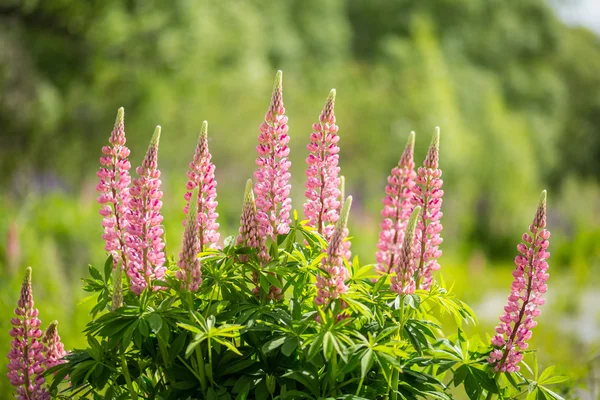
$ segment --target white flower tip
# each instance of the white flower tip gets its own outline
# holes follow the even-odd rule
[[[208,127],[208,123],[205,119],[205,121],[203,121],[201,127],[201,131],[200,135],[203,136],[207,136]]]
[[[540,199],[540,206],[544,206],[546,205],[547,197],[547,192],[548,191],[544,190],[541,192]]]
[[[159,144],[161,133],[161,126],[159,125],[157,125],[154,131],[151,141],[151,146],[158,146]]]
[[[281,89],[282,87],[282,74],[283,74],[282,70],[278,70],[276,74],[275,80],[274,89]]]
[[[124,108],[122,107],[121,106],[118,110],[117,116],[116,118],[115,125],[119,125],[124,123]]]
[[[328,96],[328,101],[334,101],[336,96],[336,90],[334,87],[330,92]]]
[[[433,147],[439,147],[440,135],[440,128],[438,127],[436,127],[432,138],[431,145]]]

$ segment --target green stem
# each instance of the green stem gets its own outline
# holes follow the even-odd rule
[[[211,341],[212,340],[208,339],[208,353],[209,363],[210,377],[210,381],[211,387],[215,388],[214,387],[213,371],[212,356],[212,350]]]
[[[493,392],[490,391],[489,390],[485,399],[486,400],[491,400],[493,397]],[[500,372],[497,372],[494,376],[494,382],[498,383],[497,382],[497,380],[500,375]]]
[[[405,320],[404,315],[404,305],[405,295],[400,295],[399,321],[399,326],[398,335],[400,339],[402,339]],[[397,400],[397,391],[399,380],[399,370],[395,369],[392,374],[392,379],[390,387],[391,394],[390,397],[391,400]]]
[[[390,397],[391,400],[397,400],[397,392],[399,381],[399,370],[395,369],[393,370],[392,376],[391,389],[390,387],[391,392],[391,396]]]
[[[336,385],[337,365],[337,354],[333,353],[331,360],[331,372],[330,379],[331,393],[332,391],[331,396],[335,397],[336,393]]]
[[[205,393],[207,388],[206,377],[203,358],[200,349],[199,345],[195,350],[196,357],[198,366],[198,374],[200,378],[200,382],[203,393]]]
[[[124,351],[123,351],[121,355],[122,367],[123,374],[125,378],[129,392],[130,392],[131,398],[133,400],[137,400],[137,394],[134,390],[131,378],[129,373]]]

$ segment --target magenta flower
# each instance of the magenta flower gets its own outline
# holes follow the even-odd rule
[[[45,364],[48,370],[49,369],[56,365],[64,363],[63,357],[67,355],[58,333],[57,327],[58,323],[57,321],[53,321],[48,327],[45,332],[42,341],[45,347]]]
[[[158,168],[158,151],[161,129],[159,125],[155,131],[145,157],[141,165],[136,170],[138,178],[134,179],[130,192],[129,209],[127,213],[128,224],[127,228],[128,236],[127,241],[129,264],[127,270],[131,283],[131,289],[137,296],[148,286],[152,286],[152,279],[161,280],[166,270],[164,249],[165,245],[162,236],[164,232],[162,225],[163,217],[161,213],[162,203],[161,199],[163,194],[161,188],[160,172]]]
[[[131,166],[127,158],[131,151],[125,146],[126,140],[124,130],[124,109],[120,107],[109,141],[110,145],[102,148],[103,155],[100,159],[101,167],[96,175],[101,179],[96,188],[100,195],[97,201],[102,205],[100,213],[104,218],[102,224],[104,231],[102,237],[106,242],[105,248],[113,257],[115,266],[121,264],[123,268],[127,268],[126,248],[127,234],[127,225],[126,216],[129,203],[129,185],[131,180],[128,172]]]
[[[183,282],[183,287],[193,292],[197,291],[202,282],[200,263],[197,257],[200,252],[200,241],[198,233],[198,226],[195,222],[197,219],[197,208],[199,192],[198,188],[194,188],[190,200],[190,206],[188,212],[188,217],[183,237],[182,251],[180,251],[178,265],[179,269],[176,273],[176,277]]]
[[[17,317],[11,319],[12,328],[9,335],[14,338],[11,343],[11,349],[8,355],[9,363],[7,367],[9,371],[7,375],[11,383],[16,389],[16,398],[24,400],[43,400],[50,399],[50,395],[43,386],[45,380],[43,376],[45,359],[44,354],[44,347],[41,340],[42,332],[40,328],[41,322],[38,318],[38,311],[34,306],[31,282],[31,267],[27,267],[26,272],[17,306],[14,311]]]
[[[496,328],[496,334],[492,339],[492,343],[495,347],[488,360],[494,367],[496,371],[507,372],[519,372],[519,364],[523,358],[521,351],[528,349],[527,340],[531,338],[532,330],[538,323],[533,319],[541,313],[539,307],[545,303],[543,295],[547,290],[546,282],[549,276],[547,259],[551,256],[548,251],[550,232],[545,229],[546,223],[546,191],[542,191],[540,202],[532,224],[529,228],[530,233],[525,233],[522,237],[523,242],[516,246],[520,254],[515,259],[516,268],[513,273],[514,279],[508,299],[508,303],[504,308],[505,313],[500,317],[500,323]]]
[[[414,247],[416,242],[415,237],[415,232],[417,223],[417,219],[421,210],[420,206],[416,206],[407,221],[405,234],[403,238],[403,243],[397,261],[388,273],[392,273],[391,279],[391,290],[396,292],[400,295],[415,293],[416,285],[414,277],[415,269]]]
[[[316,278],[317,294],[314,301],[317,306],[323,306],[328,307],[333,300],[337,299],[349,289],[345,282],[349,276],[348,271],[344,264],[344,242],[348,235],[347,222],[352,200],[350,195],[344,203],[340,217],[337,223],[330,242],[327,248],[327,255],[322,261],[322,265],[319,273]]]
[[[308,167],[306,171],[307,178],[305,195],[307,199],[304,205],[305,215],[309,221],[308,225],[315,228],[329,242],[336,223],[339,218],[340,203],[339,199],[340,195],[340,183],[338,162],[339,158],[339,148],[337,144],[339,137],[337,133],[339,127],[335,124],[334,105],[336,92],[333,88],[328,97],[323,110],[320,115],[318,123],[313,124],[313,132],[310,136],[310,142],[307,146],[310,153],[306,160]]]
[[[388,183],[385,189],[386,195],[383,200],[384,207],[381,213],[383,218],[376,256],[377,264],[375,268],[380,274],[389,273],[398,266],[407,221],[410,216],[413,206],[411,202],[412,190],[416,176],[413,158],[415,133],[411,131],[406,146],[397,166],[392,169],[391,174],[388,178]]]
[[[186,201],[186,205],[184,208],[184,213],[188,213],[189,206],[192,195],[192,190],[197,187],[199,188],[199,193],[197,209],[198,213],[197,218],[198,232],[200,239],[200,251],[202,252],[206,247],[216,248],[220,236],[218,232],[219,225],[216,221],[219,214],[215,211],[218,204],[216,200],[216,188],[217,184],[214,173],[215,167],[211,160],[212,156],[209,151],[207,134],[208,124],[205,120],[202,125],[198,143],[192,162],[189,165],[188,180],[186,187],[187,191],[184,197]]]
[[[441,209],[443,192],[441,188],[443,184],[441,178],[442,172],[439,168],[439,128],[436,128],[423,166],[418,169],[416,184],[412,186],[413,196],[411,200],[412,204],[422,208],[422,213],[417,225],[417,246],[414,257],[418,260],[417,269],[418,275],[416,285],[418,289],[429,290],[433,280],[432,273],[441,267],[437,260],[443,252],[438,247],[443,241],[440,235],[442,228],[440,221],[442,214]]]
[[[291,204],[290,193],[291,185],[289,184],[290,176],[289,170],[291,163],[287,158],[290,150],[287,145],[289,141],[287,118],[284,114],[285,110],[282,98],[282,71],[277,71],[270,107],[265,116],[265,120],[260,127],[261,132],[258,138],[259,144],[256,148],[258,153],[256,161],[257,169],[254,174],[256,181],[255,187],[258,225],[261,236],[274,238],[274,234],[285,234],[289,232]]]

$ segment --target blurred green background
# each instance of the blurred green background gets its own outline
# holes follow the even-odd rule
[[[132,165],[138,165],[156,124],[163,128],[159,162],[162,171],[168,252],[179,252],[185,175],[203,119],[208,120],[211,151],[217,170],[221,238],[236,233],[244,182],[253,174],[257,129],[267,108],[276,69],[284,70],[284,98],[290,125],[294,207],[302,213],[305,146],[330,88],[337,89],[336,114],[340,129],[341,167],[347,181],[347,193],[354,196],[351,224],[354,251],[364,263],[374,262],[383,189],[390,170],[397,162],[409,131],[417,131],[416,162],[421,164],[435,126],[441,126],[441,164],[445,175],[442,275],[477,312],[481,323],[472,332],[491,333],[508,294],[517,242],[532,220],[540,191],[547,188],[552,252],[548,299],[532,341],[544,365],[557,364],[560,372],[571,376],[571,397],[596,398],[599,377],[594,375],[600,339],[600,38],[588,29],[564,25],[546,0],[170,0],[43,0],[0,0],[0,305],[0,354],[7,354],[9,321],[25,266],[33,266],[35,298],[44,324],[58,318],[60,332],[68,349],[84,345],[81,333],[94,299],[84,299],[80,279],[87,274],[87,264],[101,265],[105,258],[95,188],[100,148],[107,142],[118,107],[124,106]],[[8,379],[0,378],[0,393],[7,393]],[[558,6],[567,11],[575,3],[562,2]]]

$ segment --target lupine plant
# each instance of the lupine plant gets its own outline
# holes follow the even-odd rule
[[[362,399],[451,399],[463,392],[471,399],[558,399],[562,398],[547,386],[565,381],[549,368],[539,374],[534,350],[527,347],[547,289],[549,232],[546,228],[546,194],[544,190],[532,224],[519,245],[514,280],[497,331],[486,339],[465,336],[463,325],[477,322],[472,310],[449,290],[435,273],[440,268],[443,195],[440,164],[440,130],[436,128],[424,164],[415,171],[413,151],[416,135],[412,132],[384,190],[380,240],[373,252],[375,264],[361,264],[358,258],[349,259],[352,196],[345,197],[344,181],[338,165],[340,136],[334,112],[336,92],[332,89],[316,124],[297,130],[307,135],[304,219],[291,209],[288,121],[283,103],[282,73],[278,71],[270,105],[260,128],[254,179],[247,182],[242,204],[239,231],[220,242],[214,171],[204,122],[188,173],[184,198],[185,228],[179,256],[165,255],[164,235],[158,158],[160,127],[156,129],[143,162],[131,177],[121,108],[107,146],[102,149],[98,190],[107,259],[102,268],[90,267],[84,289],[99,296],[86,329],[87,347],[66,353],[53,323],[43,335],[32,295],[31,272],[28,268],[12,322],[9,377],[18,399],[199,399],[221,400]]]

